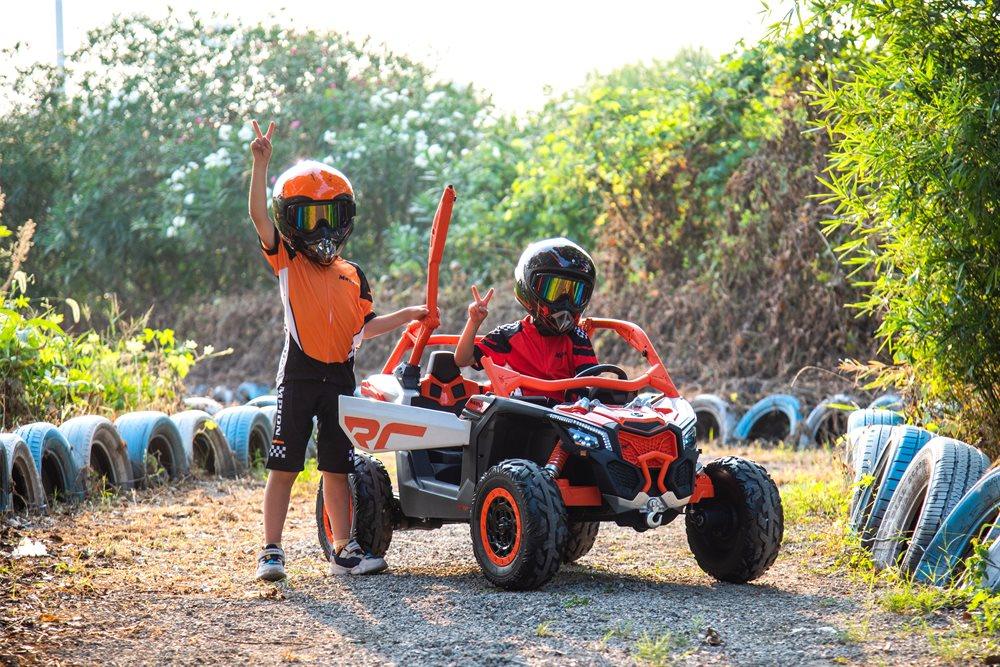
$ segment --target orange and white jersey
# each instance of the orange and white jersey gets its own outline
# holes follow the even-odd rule
[[[277,376],[279,386],[284,380],[302,379],[321,380],[351,386],[355,384],[353,365],[355,352],[361,346],[364,325],[375,316],[371,291],[367,280],[359,265],[338,257],[330,266],[322,266],[297,253],[280,238],[272,251],[262,247],[265,258],[278,278],[283,307],[286,338]]]

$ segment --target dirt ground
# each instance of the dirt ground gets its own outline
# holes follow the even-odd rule
[[[252,580],[261,524],[262,480],[196,481],[87,504],[28,521],[6,518],[0,537],[0,663],[93,664],[208,663],[495,664],[938,664],[957,657],[941,642],[961,622],[956,613],[916,617],[890,613],[877,603],[878,592],[859,584],[835,564],[826,539],[837,529],[831,521],[806,516],[787,522],[784,548],[772,570],[752,585],[719,584],[700,571],[687,548],[682,520],[647,534],[604,524],[593,551],[576,565],[564,567],[542,591],[513,593],[493,589],[478,573],[467,526],[450,526],[437,531],[396,533],[389,553],[390,571],[378,577],[330,578],[320,557],[313,514],[314,475],[305,475],[296,486],[285,539],[289,560],[289,582],[274,586]],[[767,466],[784,491],[799,481],[840,475],[833,455],[772,450],[751,452]],[[50,556],[13,559],[8,554],[25,535],[44,544]]]

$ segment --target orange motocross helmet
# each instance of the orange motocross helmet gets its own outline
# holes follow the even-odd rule
[[[321,265],[330,265],[340,254],[353,229],[356,210],[352,185],[345,175],[338,170],[317,161],[307,160],[298,163],[281,174],[273,188],[272,205],[275,222],[279,234],[292,248]]]

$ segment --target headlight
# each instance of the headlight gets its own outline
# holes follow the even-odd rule
[[[558,423],[569,435],[575,445],[584,449],[605,449],[611,452],[611,439],[607,431],[600,427],[562,415],[550,415],[549,419]]]
[[[567,431],[576,445],[583,448],[596,450],[602,447],[602,444],[598,437],[592,433],[583,430],[575,427],[569,427]]]
[[[684,428],[682,440],[683,440],[683,446],[685,449],[694,447],[696,440],[696,421]]]
[[[551,419],[559,424],[569,435],[574,445],[585,449],[594,450],[604,449],[611,451],[611,442],[608,433],[601,427],[591,425],[564,415],[550,415]]]

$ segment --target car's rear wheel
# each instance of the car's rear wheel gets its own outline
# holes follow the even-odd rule
[[[513,458],[490,468],[483,476],[477,485],[470,518],[474,554],[486,578],[497,587],[512,590],[527,590],[543,586],[559,569],[567,536],[567,521],[566,510],[556,484],[535,462]]]
[[[353,536],[365,551],[376,556],[384,556],[390,545],[393,531],[396,500],[393,495],[391,482],[385,468],[381,462],[357,451],[354,456],[354,472],[347,477],[351,493],[349,499],[352,517]],[[319,542],[327,560],[332,559],[334,538],[329,518],[325,511],[322,480],[317,492],[315,513]]]
[[[570,521],[568,527],[568,536],[563,551],[562,563],[569,563],[575,562],[587,554],[593,548],[599,529],[600,523],[591,521]]]
[[[704,470],[711,480],[714,488],[714,496],[690,506],[686,515],[686,530],[689,545],[699,565],[704,571],[717,579],[735,583],[744,583],[760,577],[773,563],[779,552],[783,534],[783,513],[778,489],[764,468],[753,462],[736,457],[726,457],[707,464]]]

